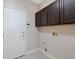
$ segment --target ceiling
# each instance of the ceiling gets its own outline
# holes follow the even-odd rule
[[[44,2],[44,0],[29,0],[32,2],[38,4],[40,4]]]

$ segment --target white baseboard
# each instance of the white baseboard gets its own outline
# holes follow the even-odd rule
[[[39,49],[39,48],[35,49],[34,49],[30,51],[29,51],[24,55],[29,55],[34,53],[40,50]]]
[[[43,49],[39,48],[39,50],[51,59],[56,59],[56,58],[45,51]]]
[[[38,51],[42,52],[43,53],[51,59],[56,59],[56,58],[48,53],[42,49],[40,48],[38,48],[27,52],[25,55],[29,55],[34,53]]]

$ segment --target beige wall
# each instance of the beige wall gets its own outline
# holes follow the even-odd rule
[[[75,51],[75,32],[74,34],[75,28],[74,30],[75,26],[73,25],[61,25],[59,26],[52,26],[40,27],[39,30],[40,35],[40,39],[41,45],[39,46],[43,49],[47,48],[48,49],[48,53],[57,58],[58,59],[74,59],[75,53],[74,49]],[[53,32],[59,32],[59,35],[57,36],[53,36],[52,33]],[[47,43],[44,45],[43,42]]]
[[[40,43],[41,41],[40,46],[42,49],[48,48],[46,49],[48,49],[48,53],[55,57],[57,58],[55,59],[75,59],[75,25],[73,24],[67,24],[69,25],[65,24],[67,25],[63,25],[49,26],[39,27],[40,39]],[[56,0],[46,0],[45,2],[40,5],[40,9],[44,8],[46,6],[55,1]],[[59,32],[59,36],[57,37],[58,36],[54,36],[53,37],[52,32]],[[46,43],[44,46],[43,42],[47,42]]]

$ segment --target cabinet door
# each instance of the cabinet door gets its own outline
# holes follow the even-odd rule
[[[47,8],[43,8],[45,9],[41,10],[41,24],[42,26],[46,26],[47,24]]]
[[[56,0],[56,1],[52,3],[52,4],[48,6],[48,25],[54,25],[59,24],[59,0]]]
[[[62,11],[61,20],[62,23],[75,23],[75,0],[60,0],[61,2],[62,7],[61,5],[62,10],[60,11]]]
[[[37,12],[35,15],[36,20],[35,18],[35,24],[36,26],[40,26],[41,25],[40,20],[41,20],[40,16],[40,12]]]

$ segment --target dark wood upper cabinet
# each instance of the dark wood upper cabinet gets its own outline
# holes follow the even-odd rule
[[[51,4],[41,10],[35,14],[36,16],[36,26],[44,26],[51,25],[64,24],[68,24],[75,23],[75,0],[57,0],[55,1]]]
[[[52,4],[47,7],[48,9],[48,25],[54,25],[59,24],[59,0],[56,0],[56,1],[52,3]]]
[[[61,19],[61,23],[75,23],[75,0],[60,0],[60,13]]]
[[[43,8],[45,9],[42,9],[40,13],[41,13],[41,20],[40,18],[41,22],[41,26],[46,26],[47,24],[47,16],[48,18],[47,13],[47,8]]]
[[[40,12],[37,12],[35,15],[35,26],[40,26],[41,24],[41,20],[40,22],[41,19]]]

